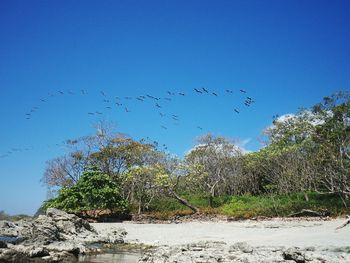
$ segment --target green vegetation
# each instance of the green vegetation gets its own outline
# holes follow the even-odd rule
[[[18,221],[24,219],[29,219],[32,217],[30,216],[25,214],[13,215],[14,216],[9,215],[3,211],[0,211],[0,220],[13,221]]]
[[[60,189],[59,192],[58,197],[47,201],[46,200],[45,207],[52,207],[75,213],[80,213],[85,211],[98,210],[103,210],[107,209],[114,212],[118,211],[123,214],[128,212],[128,205],[126,200],[121,197],[119,185],[114,182],[108,175],[103,173],[96,168],[92,167],[83,172],[83,174],[74,186]]]
[[[303,209],[319,211],[327,211],[332,215],[348,213],[350,204],[350,105],[349,94],[345,92],[338,92],[309,109],[304,109],[293,115],[274,118],[272,125],[264,131],[266,145],[258,151],[246,154],[232,141],[226,138],[207,134],[197,139],[198,143],[182,160],[159,149],[156,142],[136,141],[124,135],[113,133],[103,126],[99,127],[97,135],[68,141],[67,145],[73,150],[69,154],[49,161],[43,180],[50,190],[58,193],[57,197],[46,202],[46,207],[56,207],[72,212],[111,210],[123,214],[130,208],[133,213],[152,213],[162,219],[175,214],[185,215],[194,212],[213,214],[221,214],[241,218],[261,216],[285,216]]]

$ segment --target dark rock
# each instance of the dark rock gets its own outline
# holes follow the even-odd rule
[[[301,252],[299,248],[290,248],[283,252],[283,258],[286,260],[292,260],[296,262],[297,263],[306,263],[305,254]]]
[[[6,242],[0,240],[0,248],[7,248],[7,246]]]

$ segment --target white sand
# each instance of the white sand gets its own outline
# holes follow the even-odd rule
[[[230,222],[192,222],[176,224],[136,224],[131,222],[123,223],[97,223],[92,225],[99,231],[107,231],[112,226],[124,227],[128,233],[125,240],[126,242],[135,243],[142,243],[152,245],[174,245],[202,241],[223,241],[231,245],[236,242],[245,241],[254,246],[297,246],[302,247],[313,246],[330,248],[328,247],[350,246],[350,225],[336,231],[335,228],[345,222],[345,219],[336,219],[328,221],[289,221],[287,222],[277,219],[270,221],[254,221]]]

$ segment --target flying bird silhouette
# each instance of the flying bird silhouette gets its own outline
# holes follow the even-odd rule
[[[208,89],[207,91],[203,86],[202,89],[205,93],[208,93]]]
[[[238,113],[240,112],[236,109],[233,110],[237,113]]]
[[[178,93],[179,95],[184,96],[186,95],[183,93]]]
[[[198,93],[202,94],[202,91],[199,90],[195,88],[193,89]]]
[[[213,92],[211,93],[215,96],[218,96],[217,93]]]
[[[242,89],[240,89],[240,92],[245,93],[246,93],[246,91]]]

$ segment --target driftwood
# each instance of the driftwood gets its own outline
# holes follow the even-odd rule
[[[348,214],[346,217],[347,219],[344,223],[336,228],[336,230],[340,229],[348,225],[349,223],[350,225],[350,217]]]
[[[325,217],[329,215],[329,212],[327,211],[322,211],[320,212],[307,209],[302,209],[301,211],[287,215],[290,217],[297,217],[308,216],[321,217]]]

